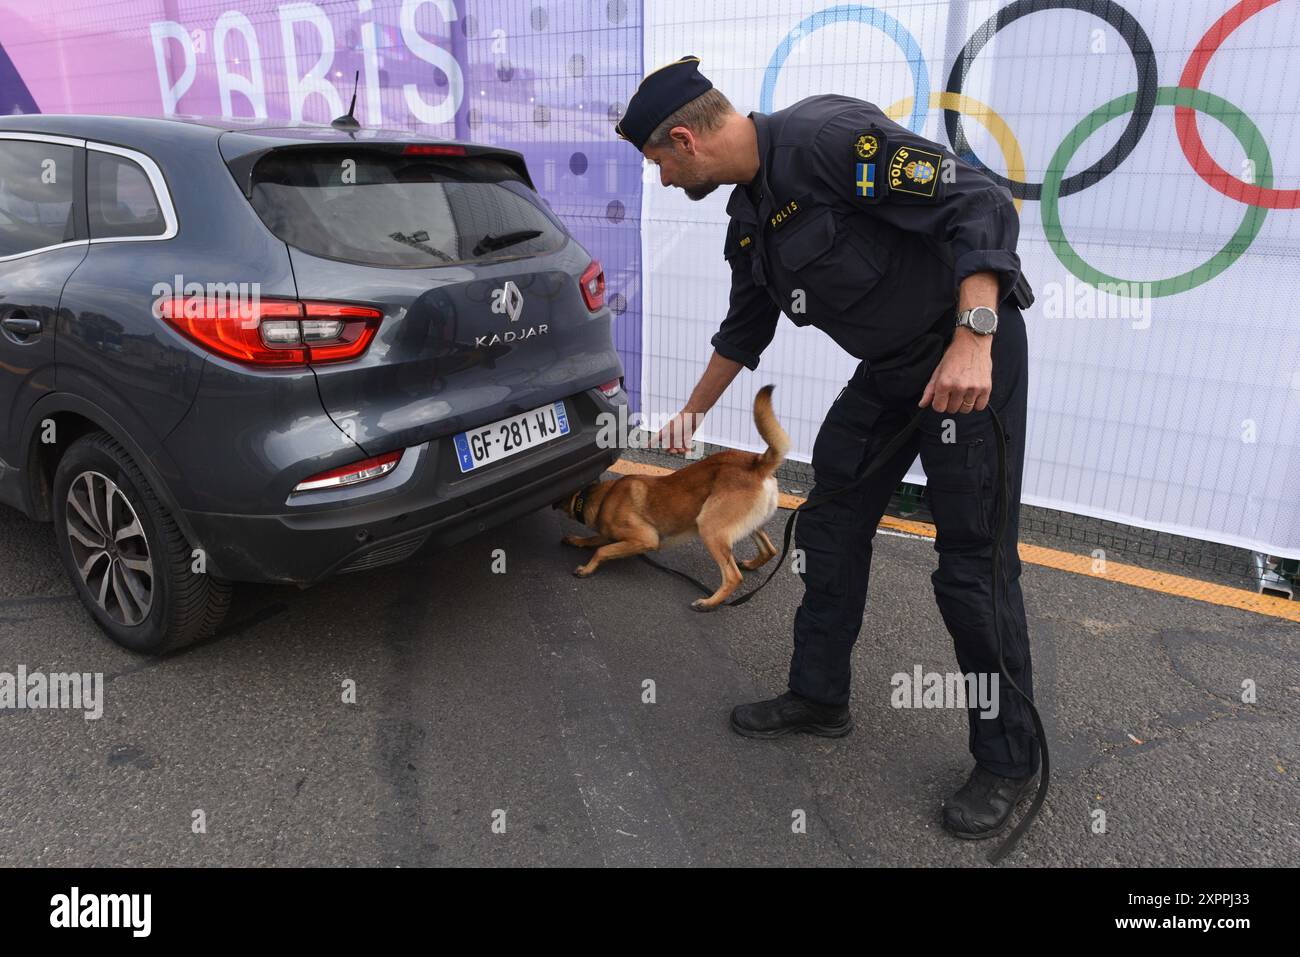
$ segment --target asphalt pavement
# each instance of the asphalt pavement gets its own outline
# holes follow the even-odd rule
[[[334,580],[311,589],[243,585],[219,636],[160,660],[135,656],[104,639],[75,598],[57,560],[52,529],[0,507],[0,671],[104,673],[103,715],[87,721],[81,711],[0,709],[0,865],[985,865],[989,842],[960,842],[943,832],[938,807],[970,771],[965,710],[891,707],[892,674],[957,669],[928,581],[936,560],[930,540],[882,532],[877,538],[871,601],[853,657],[854,733],[840,741],[803,736],[758,742],[733,735],[726,722],[732,705],[783,692],[801,581],[785,571],[751,604],[704,615],[691,610],[692,586],[636,560],[609,563],[586,581],[571,576],[582,555],[559,539],[580,527],[555,511],[543,510],[435,557]],[[1052,785],[1044,812],[1004,866],[1300,865],[1300,626],[1283,620],[1026,564],[1024,577],[1038,702],[1051,741]],[[711,582],[717,571],[698,542],[665,551],[660,559]],[[785,511],[767,526],[778,543]],[[1255,702],[1241,701],[1246,681],[1254,682]]]

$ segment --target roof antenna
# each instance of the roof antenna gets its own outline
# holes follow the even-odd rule
[[[332,120],[331,124],[333,128],[351,133],[360,130],[361,126],[354,116],[359,78],[359,70],[357,70],[354,77],[354,88],[349,108],[347,113]]]

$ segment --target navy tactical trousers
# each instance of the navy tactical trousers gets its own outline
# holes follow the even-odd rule
[[[927,410],[911,439],[861,487],[799,515],[795,539],[802,556],[805,593],[794,623],[794,649],[789,678],[789,689],[815,701],[838,705],[849,702],[851,652],[863,621],[874,535],[890,498],[919,452],[927,477],[927,494],[937,531],[938,566],[931,577],[937,604],[952,639],[961,674],[998,674],[997,640],[993,627],[992,555],[997,516],[997,439],[989,412],[939,413]],[[1026,419],[1027,347],[1023,317],[1009,301],[999,309],[999,327],[992,344],[993,382],[991,401],[1007,434],[1008,517],[1001,557],[1005,585],[998,602],[1003,658],[1008,672],[1026,694],[1033,695],[1028,635],[1019,580],[1021,567],[1017,552],[1018,521]],[[846,485],[866,467],[915,412],[921,392],[907,400],[885,398],[864,361],[830,409],[813,449],[814,498]],[[999,706],[996,718],[982,717],[977,701],[968,701],[969,747],[978,764],[999,775],[1020,776],[1038,770],[1039,756],[1028,706],[1005,679],[998,679]]]

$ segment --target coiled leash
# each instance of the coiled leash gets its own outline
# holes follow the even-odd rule
[[[1035,797],[1028,811],[1009,836],[986,859],[992,864],[997,864],[1014,848],[1035,818],[1044,803],[1050,778],[1049,755],[1045,732],[1035,703],[1008,674],[1003,656],[1003,645],[998,613],[998,587],[1000,577],[1004,591],[1006,587],[1006,574],[1001,561],[1001,551],[1007,523],[1010,488],[1006,468],[1007,440],[1004,428],[995,410],[989,404],[988,409],[991,415],[997,439],[998,479],[999,484],[998,513],[992,561],[992,600],[993,622],[997,646],[999,673],[1023,699],[1029,707],[1040,749],[1041,775]]]
[[[1045,800],[1050,778],[1049,755],[1045,732],[1035,703],[1008,674],[1005,664],[998,606],[999,583],[1006,589],[1006,572],[1000,557],[1008,518],[1010,490],[1006,466],[1007,440],[1004,428],[992,405],[988,405],[996,436],[998,481],[998,514],[993,546],[992,571],[992,610],[1000,677],[1028,704],[1041,754],[1041,774],[1035,797],[1028,811],[1008,837],[986,858],[990,864],[997,864],[1011,852],[1037,816]],[[892,458],[917,429],[926,410],[920,410],[896,433],[875,457],[861,475],[843,487],[807,500],[791,512],[785,526],[780,557],[766,579],[755,588],[723,604],[730,606],[743,605],[763,589],[783,567],[791,546],[795,524],[799,514],[860,487]],[[643,553],[639,557],[650,565],[683,579],[709,596],[715,590],[687,573],[660,563]]]

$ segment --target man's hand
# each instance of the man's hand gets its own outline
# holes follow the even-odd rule
[[[741,363],[723,356],[715,349],[701,378],[693,390],[684,409],[671,419],[654,437],[655,447],[673,453],[685,453],[690,457],[692,453],[692,438],[706,414],[715,404],[727,387],[744,367]]]
[[[919,404],[922,409],[928,405],[937,413],[966,413],[983,410],[987,405],[992,389],[992,367],[991,350],[993,335],[981,336],[964,327],[955,329],[954,337],[927,385]]]
[[[691,412],[684,410],[676,415],[658,431],[654,441],[655,447],[670,453],[690,453],[693,435],[703,417],[702,413]]]

